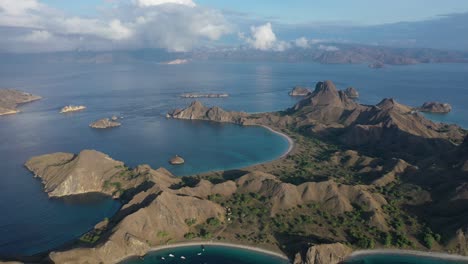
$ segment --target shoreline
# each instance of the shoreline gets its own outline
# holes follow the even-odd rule
[[[281,136],[287,140],[289,145],[287,150],[279,157],[271,161],[275,161],[281,159],[285,157],[294,149],[295,143],[291,137],[284,133],[276,130],[268,126],[264,125],[257,125],[264,128],[270,131],[271,132]],[[261,164],[263,164],[262,162]]]
[[[157,252],[163,250],[167,249],[184,247],[199,246],[221,246],[248,250],[273,256],[280,258],[284,260],[290,261],[290,259],[284,254],[277,252],[256,247],[231,243],[222,242],[206,241],[201,241],[197,242],[186,242],[176,243],[168,245],[164,245],[153,247],[152,246],[144,256],[148,255],[148,254]],[[115,263],[121,263],[125,261],[139,256],[133,255],[120,259]]]
[[[468,257],[460,255],[455,255],[447,253],[439,252],[420,251],[414,250],[390,249],[378,249],[374,250],[361,250],[355,251],[345,260],[352,260],[356,258],[374,255],[388,255],[386,254],[395,255],[409,256],[422,257],[426,257],[440,259],[457,261],[458,260],[464,261],[468,261]]]

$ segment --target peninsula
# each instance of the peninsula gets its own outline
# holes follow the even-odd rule
[[[18,108],[17,110],[18,105],[34,101],[41,99],[41,97],[27,93],[16,90],[8,89],[0,89],[0,116],[3,115],[15,114],[19,112]]]
[[[422,106],[417,109],[422,112],[435,113],[440,113],[444,114],[448,113],[452,111],[452,107],[451,105],[447,103],[433,102],[425,102]]]
[[[67,113],[72,112],[81,111],[86,109],[86,107],[81,105],[81,106],[68,105],[68,106],[63,107],[60,112],[61,113]]]
[[[468,140],[467,131],[457,126],[431,122],[410,107],[388,98],[375,105],[361,105],[340,90],[330,81],[318,82],[315,90],[291,108],[281,112],[253,114],[226,111],[218,107],[207,107],[197,101],[186,108],[172,111],[166,116],[177,119],[201,120],[267,127],[286,134],[297,143],[289,154],[276,161],[234,171],[211,172],[190,177],[177,178],[163,168],[155,170],[145,164],[132,169],[104,154],[96,151],[86,150],[78,154],[58,153],[34,157],[25,166],[43,181],[45,191],[52,197],[98,192],[113,196],[123,202],[121,210],[104,225],[98,225],[73,247],[51,252],[47,257],[55,263],[115,263],[129,256],[143,256],[150,250],[169,244],[215,241],[253,246],[282,253],[298,264],[323,263],[335,264],[342,261],[355,250],[379,248],[414,249],[468,255],[468,242],[466,215],[467,207]]]

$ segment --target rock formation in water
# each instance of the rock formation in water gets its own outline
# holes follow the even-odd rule
[[[181,157],[177,155],[176,156],[170,159],[169,162],[172,165],[183,165],[185,162],[185,160]]]
[[[344,91],[347,96],[354,99],[359,97],[359,93],[358,92],[355,88],[351,87],[349,87]]]
[[[108,118],[103,118],[105,119],[101,119],[90,124],[91,129],[92,128],[99,129],[103,129],[117,127],[121,126],[121,123],[119,122],[113,121]]]
[[[229,97],[229,94],[225,93],[215,94],[217,93],[210,93],[206,94],[200,93],[185,93],[181,95],[180,96],[180,97],[185,98],[225,98]]]
[[[248,117],[248,113],[236,112],[227,112],[222,109],[218,107],[205,107],[202,103],[198,101],[194,101],[188,108],[184,109],[177,109],[167,114],[168,118],[182,119],[195,120],[206,120],[220,122],[236,123],[240,123],[244,117]]]
[[[447,103],[433,102],[425,102],[422,106],[417,109],[422,112],[435,113],[448,113],[452,111],[452,107],[451,105]]]
[[[372,63],[368,65],[369,68],[376,69],[380,69],[385,68],[385,64],[381,62],[374,62],[376,63]],[[405,64],[411,64],[409,63],[402,63]]]
[[[86,109],[86,107],[81,105],[81,106],[68,105],[68,106],[63,107],[60,112],[61,113],[67,113],[72,112],[81,111]]]
[[[20,104],[27,103],[41,99],[41,97],[27,93],[15,90],[7,89],[0,89],[0,116],[3,115],[15,114],[20,111],[16,108]]]
[[[295,257],[293,264],[337,264],[341,263],[351,254],[353,250],[347,246],[343,244],[339,243],[332,244],[328,244],[316,245],[310,247],[307,251],[303,257],[298,253]]]
[[[297,86],[293,88],[291,92],[289,92],[289,95],[292,96],[307,96],[311,94],[312,93],[310,89],[304,87],[298,86]]]

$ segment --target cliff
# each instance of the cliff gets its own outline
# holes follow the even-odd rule
[[[19,112],[18,108],[17,110],[18,105],[34,101],[41,99],[41,97],[27,93],[15,90],[7,89],[0,89],[0,116],[2,115],[15,114]]]

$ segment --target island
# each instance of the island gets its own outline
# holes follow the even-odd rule
[[[290,96],[306,96],[311,94],[312,93],[310,89],[303,87],[299,86],[295,86],[289,93]]]
[[[104,129],[117,127],[121,126],[121,123],[119,122],[115,122],[119,119],[116,117],[112,117],[111,119],[107,118],[105,118],[98,120],[94,122],[89,125],[91,128],[100,129]]]
[[[61,113],[67,113],[72,112],[81,111],[86,109],[86,107],[81,105],[81,106],[68,105],[68,106],[63,107],[60,112]]]
[[[153,249],[186,243],[231,243],[262,248],[285,255],[295,264],[325,263],[336,264],[343,261],[353,252],[364,249],[387,248],[427,250],[468,256],[468,225],[466,221],[468,189],[468,132],[459,126],[433,122],[409,107],[392,98],[386,98],[376,105],[362,105],[351,98],[342,90],[338,90],[332,81],[322,81],[317,83],[314,91],[290,108],[279,112],[251,114],[224,110],[218,107],[207,107],[195,100],[187,108],[170,111],[167,116],[174,119],[225,122],[247,126],[264,126],[286,135],[296,143],[291,151],[277,160],[237,170],[205,173],[188,177],[176,177],[163,168],[154,169],[146,164],[131,168],[103,153],[93,150],[85,150],[80,153],[53,153],[31,158],[25,165],[37,177],[41,179],[49,196],[54,197],[100,192],[120,200],[123,207],[112,218],[99,224],[74,245],[50,252],[47,258],[55,263],[117,263],[130,256],[143,256]]]
[[[169,163],[172,165],[183,165],[185,162],[185,160],[181,157],[177,155],[175,156],[174,157],[170,159]]]
[[[433,113],[437,113],[444,114],[449,113],[452,111],[452,107],[451,105],[447,103],[433,102],[425,102],[421,107],[417,108],[419,111],[424,112]]]
[[[186,64],[190,61],[186,59],[178,59],[170,61],[163,63],[163,64],[170,65],[179,65]]]
[[[42,99],[41,97],[24,92],[16,90],[8,89],[0,89],[0,115],[6,115],[15,114],[19,112],[18,108],[17,110],[18,105]]]
[[[225,93],[215,94],[217,93],[210,93],[206,94],[200,93],[202,94],[194,93],[183,93],[185,94],[181,94],[180,97],[185,98],[224,98],[229,97],[229,94]]]

